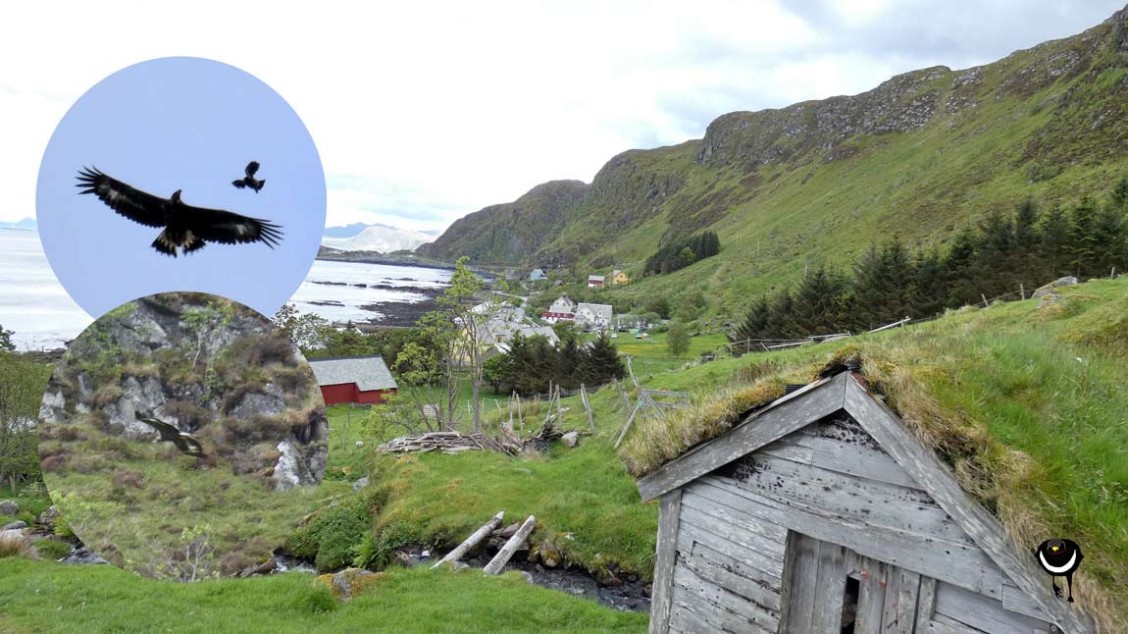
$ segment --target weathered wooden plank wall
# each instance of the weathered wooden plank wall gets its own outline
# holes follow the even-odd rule
[[[671,591],[670,632],[699,632],[704,623],[709,630],[720,629],[731,632],[776,633],[779,625],[783,566],[788,532],[784,528],[759,521],[736,507],[720,503],[699,493],[702,487],[691,485],[681,488],[680,521],[676,538],[676,560]]]

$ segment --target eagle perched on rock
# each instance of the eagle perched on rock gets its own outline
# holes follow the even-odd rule
[[[245,174],[244,178],[235,180],[232,183],[234,187],[241,189],[249,187],[254,190],[257,194],[265,184],[265,179],[261,180],[257,180],[253,177],[260,167],[258,161],[250,161],[245,168]]]
[[[202,446],[194,437],[181,431],[175,426],[155,418],[143,416],[135,411],[135,418],[139,421],[151,426],[159,432],[161,441],[173,442],[180,451],[188,455],[200,458],[205,457]]]
[[[95,168],[85,168],[79,172],[78,185],[81,194],[93,194],[117,213],[142,225],[163,229],[151,246],[160,253],[175,257],[180,249],[186,254],[203,248],[207,241],[229,244],[263,242],[273,249],[278,243],[282,235],[281,227],[268,221],[249,217],[228,211],[190,206],[182,202],[180,189],[166,199],[147,193],[106,175]]]

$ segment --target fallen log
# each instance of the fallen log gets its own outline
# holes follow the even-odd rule
[[[504,511],[499,511],[492,519],[474,532],[458,546],[430,568],[435,569],[447,562],[454,562],[458,560],[500,525],[504,516]]]
[[[485,574],[490,575],[495,575],[500,573],[513,555],[525,541],[535,526],[535,521],[534,516],[530,515],[525,521],[517,532],[506,543],[489,563],[483,569]]]

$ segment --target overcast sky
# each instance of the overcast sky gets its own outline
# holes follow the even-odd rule
[[[956,69],[992,62],[1014,51],[1086,30],[1124,6],[1122,0],[764,0],[678,2],[423,2],[357,10],[310,3],[134,3],[15,3],[5,8],[5,34],[0,40],[0,150],[6,194],[0,208],[0,221],[33,216],[38,166],[53,130],[74,101],[107,75],[138,62],[164,56],[199,56],[231,64],[260,78],[287,100],[311,133],[325,170],[329,226],[361,221],[425,230],[442,229],[461,216],[490,204],[513,200],[538,183],[557,178],[590,181],[604,162],[624,149],[656,147],[701,137],[709,121],[726,112],[782,107],[798,101],[866,91],[894,74],[940,64]]]

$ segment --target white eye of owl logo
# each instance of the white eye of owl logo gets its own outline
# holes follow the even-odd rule
[[[1059,538],[1053,538],[1043,542],[1034,550],[1034,554],[1041,568],[1052,576],[1052,586],[1056,596],[1062,596],[1061,590],[1056,583],[1056,577],[1062,576],[1066,577],[1068,588],[1068,602],[1075,602],[1072,593],[1072,576],[1082,561],[1083,555],[1078,544],[1072,540]]]

